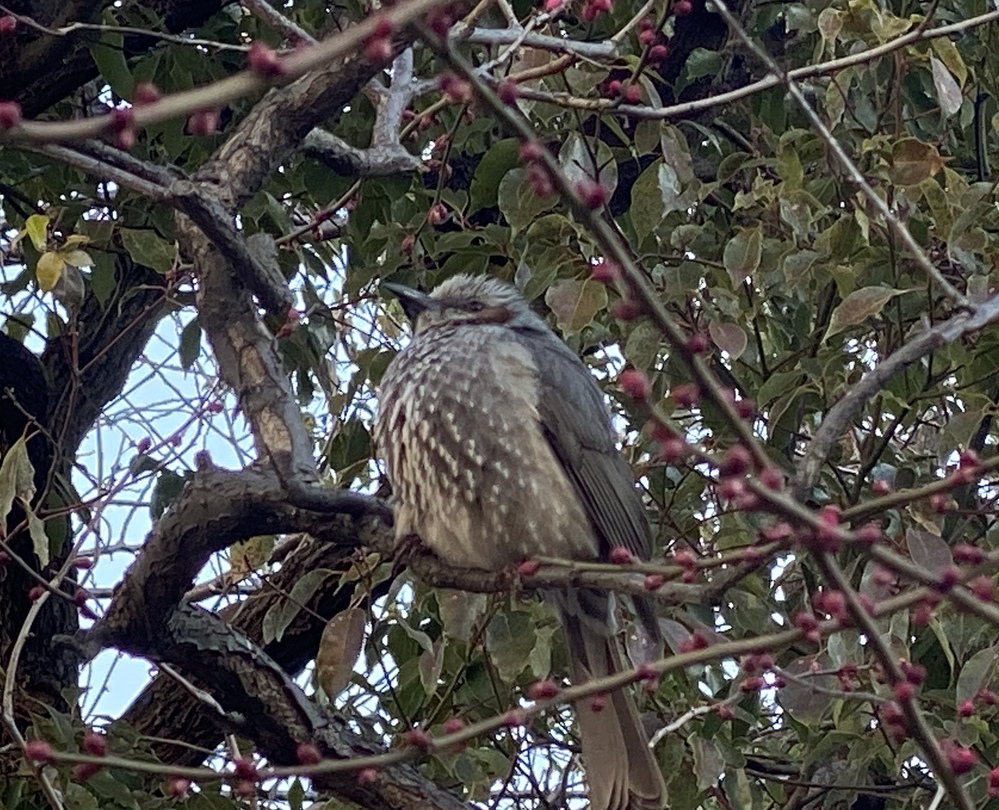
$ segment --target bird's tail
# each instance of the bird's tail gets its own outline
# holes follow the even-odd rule
[[[588,698],[575,704],[592,810],[659,810],[666,805],[666,789],[662,774],[648,745],[648,738],[641,724],[634,701],[626,690],[618,689],[608,694],[605,706]],[[559,605],[567,638],[572,682],[577,685],[622,670],[620,647],[615,634],[610,599],[606,593],[586,590],[560,594]]]

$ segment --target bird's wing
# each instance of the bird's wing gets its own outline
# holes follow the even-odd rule
[[[651,532],[644,506],[635,487],[630,467],[618,451],[601,391],[585,366],[573,352],[553,335],[539,336],[535,333],[523,342],[529,346],[538,369],[540,393],[538,407],[542,429],[553,450],[573,484],[597,533],[603,555],[614,546],[623,546],[641,559],[649,559],[651,543]]]

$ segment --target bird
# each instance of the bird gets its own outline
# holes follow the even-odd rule
[[[393,358],[382,377],[372,438],[378,455],[384,460],[392,492],[396,538],[400,543],[416,536],[447,564],[457,567],[501,572],[537,555],[583,561],[606,559],[613,547],[623,547],[640,559],[649,559],[652,530],[628,464],[620,453],[603,394],[585,365],[530,307],[515,287],[493,277],[459,274],[446,279],[430,293],[385,281],[382,287],[397,296],[414,329],[411,342]],[[666,787],[630,694],[615,689],[602,707],[587,699],[575,704],[591,810],[658,810],[666,805]],[[614,597],[605,591],[579,588],[544,595],[554,600],[566,633],[570,680],[577,684],[622,670],[624,659],[614,617]],[[647,636],[661,649],[662,636],[651,603],[641,596],[633,601]]]

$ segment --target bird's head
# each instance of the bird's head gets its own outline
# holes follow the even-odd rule
[[[415,334],[443,326],[482,324],[503,325],[512,328],[548,331],[545,322],[533,312],[515,287],[499,280],[485,276],[456,275],[443,282],[429,294],[399,284],[385,283],[381,286],[393,293],[399,298],[404,311],[413,323]]]

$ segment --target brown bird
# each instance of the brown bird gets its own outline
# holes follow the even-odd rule
[[[515,288],[492,278],[460,275],[446,280],[429,295],[391,283],[382,285],[397,295],[414,325],[414,340],[391,362],[382,381],[374,441],[392,480],[397,538],[417,535],[444,561],[454,566],[498,571],[537,555],[589,561],[605,558],[610,548],[622,546],[643,560],[650,555],[651,531],[629,467],[618,451],[603,395],[585,366],[530,308]],[[575,704],[592,810],[658,809],[665,806],[665,785],[629,693],[616,689],[601,712],[593,710],[590,700]],[[622,652],[615,625],[613,596],[597,590],[575,589],[551,594],[561,614],[567,638],[572,681],[579,684],[622,669]],[[660,631],[649,601],[637,598],[636,606],[648,637],[660,644]]]

